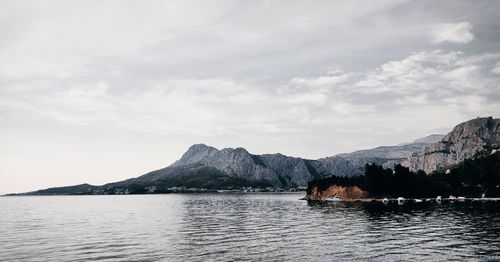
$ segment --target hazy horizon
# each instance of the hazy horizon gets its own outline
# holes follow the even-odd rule
[[[222,1],[150,1],[142,2],[114,1],[1,1],[0,6],[0,180],[0,194],[31,191],[42,188],[85,183],[102,184],[138,176],[174,162],[193,144],[202,143],[219,148],[243,147],[253,154],[276,153],[312,159],[385,145],[397,145],[436,133],[445,134],[459,123],[478,117],[499,117],[500,109],[500,1],[319,1],[312,5],[306,1]]]

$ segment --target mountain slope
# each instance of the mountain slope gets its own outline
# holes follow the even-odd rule
[[[413,154],[402,163],[413,171],[422,170],[428,173],[445,169],[449,167],[457,164],[467,159],[473,158],[479,154],[488,154],[494,149],[498,149],[500,142],[500,119],[493,119],[492,117],[478,118],[459,124],[439,142],[428,145],[420,151]]]

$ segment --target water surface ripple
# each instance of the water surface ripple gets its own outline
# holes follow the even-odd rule
[[[0,197],[0,261],[176,261],[293,260],[305,259],[319,261],[341,260],[346,261],[405,261],[428,260],[437,261],[466,260],[471,261],[500,260],[500,203],[490,202],[428,204],[424,203],[402,205],[364,204],[357,203],[345,204],[310,203],[298,200],[303,194],[172,194],[168,195]]]

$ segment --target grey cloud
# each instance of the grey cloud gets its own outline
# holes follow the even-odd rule
[[[457,23],[445,23],[439,24],[434,27],[432,31],[432,41],[435,43],[451,42],[452,43],[463,43],[463,44],[471,42],[474,38],[474,34],[472,32],[473,27],[471,23],[467,22],[461,22]]]
[[[260,86],[231,79],[217,78],[195,79],[181,79],[173,78],[153,83],[142,91],[132,90],[118,94],[110,93],[108,82],[102,81],[86,85],[75,84],[62,89],[44,90],[40,94],[35,83],[25,90],[6,94],[0,101],[0,105],[33,111],[40,115],[73,124],[96,125],[111,125],[149,132],[172,133],[190,133],[208,136],[224,133],[243,136],[247,133],[270,133],[305,130],[319,126],[332,129],[337,123],[331,119],[348,115],[362,120],[378,114],[378,119],[386,114],[421,107],[438,110],[449,107],[456,107],[461,114],[469,116],[488,108],[500,108],[500,100],[487,106],[481,104],[492,94],[500,92],[500,76],[488,73],[500,60],[500,54],[468,56],[460,52],[449,52],[437,50],[416,52],[401,60],[388,62],[374,69],[363,72],[338,72],[312,77],[295,77],[278,87]]]

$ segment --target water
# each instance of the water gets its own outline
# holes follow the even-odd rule
[[[243,260],[258,261],[295,260],[330,261],[336,260],[351,261],[367,260],[371,261],[418,260],[446,261],[455,260],[500,260],[500,203],[458,203],[398,205],[368,204],[315,204],[298,200],[303,194],[172,194],[166,195],[0,197],[0,261],[138,261],[222,261]]]

